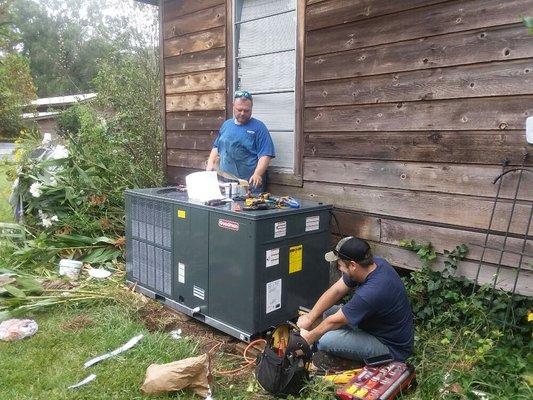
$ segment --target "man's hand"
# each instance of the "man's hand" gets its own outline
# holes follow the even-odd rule
[[[254,172],[254,174],[250,177],[249,182],[252,186],[259,187],[262,185],[262,176]]]
[[[309,316],[309,314],[304,314],[299,317],[297,321],[297,325],[300,329],[309,330],[311,327],[313,322]]]
[[[310,331],[309,331],[305,329],[300,329],[300,335],[308,344],[310,347],[314,342],[314,340],[312,338]]]

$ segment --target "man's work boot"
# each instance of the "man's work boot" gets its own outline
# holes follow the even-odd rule
[[[312,366],[318,375],[319,374],[333,373],[357,368],[361,367],[365,364],[362,361],[352,360],[335,356],[322,351],[318,351],[313,354],[312,361]]]

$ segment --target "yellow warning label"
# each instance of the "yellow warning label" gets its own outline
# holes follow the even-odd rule
[[[302,270],[302,260],[303,246],[301,245],[297,245],[299,246],[294,246],[289,248],[289,274],[297,272]]]
[[[178,210],[178,214],[177,212],[178,218],[186,218],[186,211],[184,210]]]

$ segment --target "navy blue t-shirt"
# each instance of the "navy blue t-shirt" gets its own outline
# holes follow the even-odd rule
[[[263,156],[275,157],[275,152],[273,143],[269,132],[265,124],[255,118],[251,118],[246,124],[242,125],[236,124],[233,118],[224,122],[220,129],[219,134],[212,147],[217,148],[220,158],[220,170],[228,172],[242,179],[249,180],[253,174],[258,163],[259,158]]]
[[[373,257],[377,268],[369,274],[364,282],[359,284],[343,273],[343,281],[349,287],[353,288],[357,287],[351,299],[343,306],[342,310],[350,325],[361,329],[377,338],[388,347],[395,360],[403,361],[412,354],[414,341],[414,324],[412,310],[405,287],[398,274],[387,261],[379,257]]]

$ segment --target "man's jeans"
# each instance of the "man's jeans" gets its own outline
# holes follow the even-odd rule
[[[358,328],[352,328],[348,324],[336,330],[327,332],[319,340],[317,344],[317,349],[339,357],[355,360],[363,360],[370,357],[385,355],[390,353],[389,349],[375,337],[368,333]],[[336,304],[324,313],[324,318],[338,311],[342,307]]]

